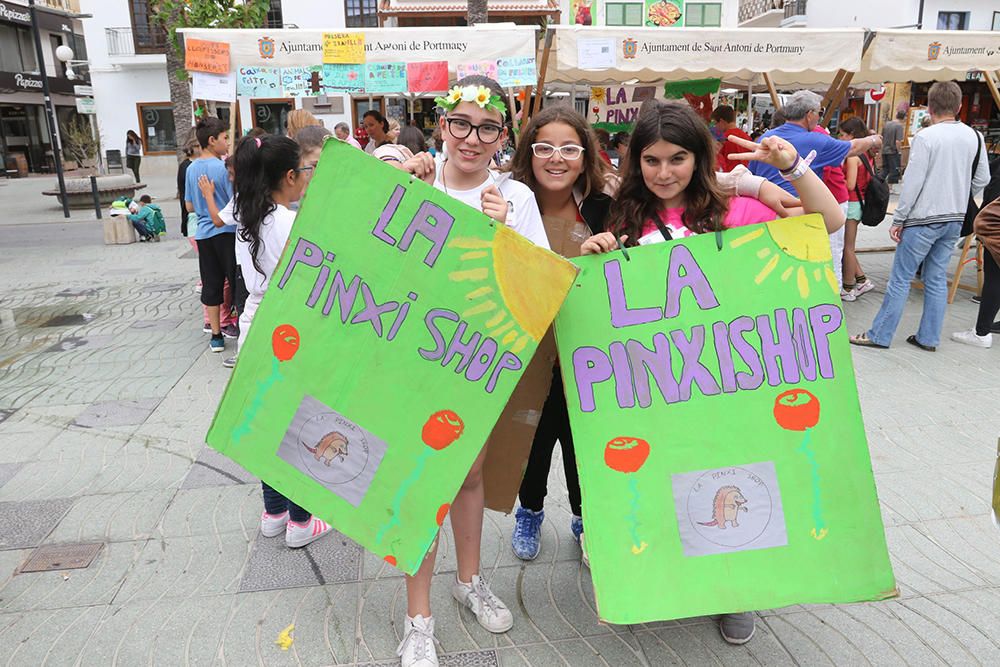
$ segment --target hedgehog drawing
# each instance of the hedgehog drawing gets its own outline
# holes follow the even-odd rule
[[[341,462],[345,460],[349,453],[348,448],[349,441],[344,435],[335,431],[326,434],[320,439],[314,449],[303,443],[302,444],[307,450],[314,455],[317,461],[322,461],[326,466],[330,466],[335,458],[340,458]]]
[[[723,486],[716,492],[713,503],[713,520],[709,522],[697,522],[701,525],[710,527],[715,526],[721,529],[726,529],[726,524],[730,522],[732,527],[738,527],[738,515],[740,511],[748,512],[747,501],[738,487],[732,486]]]

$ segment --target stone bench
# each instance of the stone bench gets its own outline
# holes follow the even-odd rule
[[[108,205],[120,197],[124,196],[134,199],[137,191],[146,187],[144,183],[136,183],[131,173],[124,175],[110,175],[97,177],[98,192],[99,200],[102,206]],[[84,178],[69,178],[65,180],[66,191],[70,208],[92,208],[94,204],[92,195],[90,177]],[[57,197],[61,206],[62,202],[57,184],[55,188],[43,191],[43,195]]]

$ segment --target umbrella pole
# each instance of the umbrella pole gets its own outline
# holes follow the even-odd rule
[[[776,110],[780,110],[781,108],[780,100],[775,87],[768,73],[763,73],[763,78],[766,85],[772,101],[772,103]]]
[[[538,80],[537,90],[533,104],[530,105],[531,112],[527,116],[522,118],[522,123],[526,123],[530,120],[531,116],[540,111],[546,74],[554,35],[554,30],[547,27]],[[526,104],[530,101],[530,96],[531,90],[529,86]]]
[[[997,108],[1000,109],[1000,90],[997,83],[994,79],[994,72],[988,71],[983,71],[984,77]],[[1000,78],[1000,70],[995,74]]]

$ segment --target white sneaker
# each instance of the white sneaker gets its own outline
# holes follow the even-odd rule
[[[281,514],[273,515],[263,512],[261,518],[261,534],[265,537],[274,537],[284,532],[289,518],[288,511]]]
[[[434,617],[423,618],[420,614],[412,618],[407,616],[405,633],[402,641],[397,649],[397,654],[400,658],[401,667],[439,667],[436,648],[439,643],[434,636]]]
[[[874,283],[869,279],[867,278],[862,282],[855,285],[854,292],[855,297],[858,297],[874,289],[875,287]]]
[[[846,290],[842,288],[840,294],[842,301],[847,302],[852,302],[856,300],[857,296],[855,289]]]
[[[492,592],[484,580],[478,575],[474,575],[471,584],[464,583],[456,579],[452,589],[453,597],[460,603],[468,607],[475,614],[480,625],[491,633],[502,633],[510,630],[513,625],[513,617],[509,609]]]
[[[287,546],[291,548],[298,548],[303,547],[313,542],[332,530],[330,525],[313,516],[307,524],[300,524],[289,520],[286,529],[285,541]]]
[[[992,344],[992,332],[982,336],[978,335],[973,328],[972,330],[956,332],[951,335],[951,339],[956,342],[987,349],[991,348]]]
[[[584,565],[589,569],[590,568],[589,557],[585,545],[585,533],[581,533],[580,538],[580,544],[582,555],[582,561]]]

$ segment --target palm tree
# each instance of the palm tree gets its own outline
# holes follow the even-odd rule
[[[468,0],[467,7],[467,25],[471,26],[478,23],[486,23],[488,18],[487,0]]]

